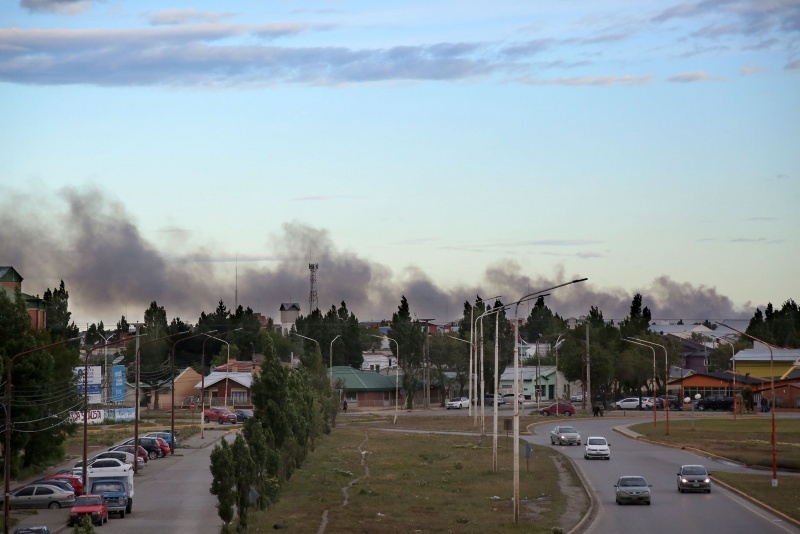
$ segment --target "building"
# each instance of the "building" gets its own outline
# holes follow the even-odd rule
[[[539,393],[538,402],[554,402],[556,398],[569,399],[572,394],[581,391],[580,383],[567,381],[561,371],[556,371],[554,366],[527,366],[519,368],[519,376],[522,382],[522,393],[527,400],[537,401],[537,389]],[[503,395],[513,395],[514,389],[514,366],[508,366],[499,377],[499,393]]]
[[[15,301],[15,291],[19,289],[25,302],[26,309],[31,319],[31,326],[33,329],[42,330],[46,327],[46,302],[40,298],[26,294],[22,290],[22,277],[12,266],[0,266],[0,290],[4,291],[10,300]]]
[[[282,329],[287,332],[292,330],[300,313],[301,309],[299,303],[282,303],[280,307],[280,324]]]

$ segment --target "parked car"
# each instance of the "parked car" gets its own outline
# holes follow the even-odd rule
[[[236,415],[226,408],[222,407],[213,407],[204,412],[204,419],[205,423],[210,423],[211,421],[215,421],[221,425],[227,422],[228,423],[235,424],[237,421]]]
[[[681,410],[683,405],[683,400],[678,397],[679,396],[673,395],[667,395],[666,399],[668,399],[668,405],[670,410]],[[664,403],[665,399],[664,395],[657,397],[660,402],[660,406],[659,407],[663,408]]]
[[[522,406],[524,403],[525,399],[524,394],[520,393],[518,394],[517,395],[517,400],[519,405]],[[512,394],[508,394],[504,395],[505,402],[511,402],[514,396],[513,393]]]
[[[633,409],[642,409],[642,403],[639,398],[633,397],[628,397],[615,402],[611,405],[616,409],[628,410]]]
[[[64,480],[50,479],[51,480],[41,479],[37,479],[31,483],[44,484],[48,484],[57,487],[66,491],[74,491],[73,487],[68,481]]]
[[[51,534],[51,530],[46,526],[31,526],[29,527],[21,527],[14,530],[13,534]]]
[[[237,422],[245,422],[246,420],[254,417],[254,411],[249,409],[235,409],[234,413],[237,419]]]
[[[83,486],[82,481],[80,476],[76,476],[70,473],[58,473],[44,477],[44,480],[58,480],[67,481],[72,487],[77,497],[83,494]]]
[[[114,458],[123,462],[133,465],[134,457],[132,453],[121,450],[116,450],[112,451],[108,451],[97,454],[94,459]],[[138,463],[137,470],[140,470],[144,468],[146,464],[146,452],[143,459],[141,456],[137,459]]]
[[[468,397],[455,397],[455,398],[448,400],[446,404],[446,407],[448,410],[453,409],[469,408],[469,402],[470,402]]]
[[[696,406],[699,411],[707,410],[733,410],[734,401],[733,397],[717,396],[710,396],[698,400]]]
[[[155,437],[155,438],[159,445],[161,449],[162,455],[161,453],[160,457],[163,457],[170,453],[171,451],[170,447],[168,442],[162,438],[158,437]]]
[[[570,416],[575,413],[575,406],[570,402],[558,402],[560,403],[555,403],[541,409],[539,413],[544,416],[557,415],[564,414],[562,415]]]
[[[646,480],[641,476],[621,476],[615,485],[616,497],[616,503],[619,505],[626,503],[643,503],[649,505],[651,504],[651,493],[650,489],[652,485],[647,484]]]
[[[570,400],[573,402],[582,402],[583,400],[583,393],[579,392],[572,395],[571,394]]]
[[[32,483],[12,490],[9,495],[9,506],[12,508],[54,508],[71,507],[75,500],[75,495],[74,491],[65,490],[49,484]],[[0,504],[5,504],[5,496],[0,494]]]
[[[703,491],[707,493],[711,493],[711,480],[705,467],[701,465],[683,465],[679,470],[677,474],[677,488],[680,493],[687,491]]]
[[[486,394],[483,401],[485,406],[493,406],[496,402],[498,405],[505,404],[505,399],[502,395],[498,394]]]
[[[168,444],[173,445],[172,441],[174,438],[174,448],[179,448],[179,440],[177,434],[173,436],[170,432],[164,431],[154,432],[149,433],[144,437],[158,437],[164,439]]]
[[[556,426],[550,433],[550,438],[551,444],[566,445],[581,445],[581,436],[575,428],[570,426]]]
[[[68,522],[68,526],[72,527],[81,523],[84,517],[89,517],[93,524],[99,526],[108,522],[108,503],[103,500],[102,496],[98,495],[85,495],[75,499],[75,501],[70,511]]]
[[[109,452],[117,451],[121,451],[133,454],[135,449],[136,450],[138,458],[143,459],[145,463],[149,460],[149,456],[147,450],[140,445],[134,449],[134,445],[120,445],[109,448]]]
[[[113,473],[123,471],[133,470],[133,465],[121,461],[115,458],[103,458],[101,459],[91,459],[86,462],[88,466],[87,471],[98,472],[106,472]],[[82,476],[83,468],[83,461],[78,461],[73,469],[73,473],[77,476]]]
[[[596,436],[591,436],[586,439],[584,457],[585,459],[602,458],[600,459],[610,460],[610,445],[606,439],[607,438]]]
[[[140,437],[138,444],[146,450],[149,459],[152,460],[163,456],[163,451],[156,438]],[[121,445],[133,445],[135,438],[131,438],[121,443]]]

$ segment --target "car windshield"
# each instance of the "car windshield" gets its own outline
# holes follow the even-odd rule
[[[682,470],[682,475],[706,475],[706,469],[702,466],[685,466]]]
[[[603,438],[590,438],[588,441],[588,445],[606,445],[606,440]]]
[[[619,486],[628,487],[646,486],[646,481],[641,477],[629,477],[621,479]]]
[[[101,504],[101,499],[96,497],[78,497],[75,502],[75,506],[95,506]]]
[[[574,428],[570,427],[560,427],[560,433],[577,433],[577,432]]]

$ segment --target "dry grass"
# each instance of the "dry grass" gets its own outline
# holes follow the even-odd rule
[[[307,460],[302,470],[295,473],[287,485],[279,504],[250,518],[250,532],[264,532],[282,524],[297,532],[317,532],[327,511],[326,533],[379,532],[510,532],[551,533],[556,526],[566,531],[582,517],[588,508],[588,500],[570,463],[552,449],[536,447],[527,469],[523,445],[520,466],[520,523],[514,524],[512,501],[513,464],[511,440],[499,439],[498,472],[492,471],[492,447],[490,438],[481,444],[477,436],[447,435],[405,431],[389,432],[375,427],[389,427],[384,420],[366,417],[350,425],[338,427]],[[568,500],[565,496],[565,490],[572,495]],[[454,423],[458,418],[445,418]]]

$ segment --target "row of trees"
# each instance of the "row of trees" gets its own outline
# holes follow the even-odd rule
[[[2,366],[3,388],[2,393],[4,400],[11,386],[10,407],[11,448],[4,452],[3,462],[9,462],[13,478],[22,470],[47,465],[62,459],[65,453],[66,439],[76,431],[76,426],[69,421],[69,411],[82,409],[84,399],[77,386],[77,379],[72,369],[79,364],[79,345],[78,341],[65,343],[42,350],[36,348],[65,341],[77,337],[78,329],[72,321],[68,306],[69,295],[62,281],[59,287],[45,292],[46,324],[43,330],[32,329],[25,299],[18,289],[11,295],[0,289],[0,362]],[[6,428],[8,412],[5,405],[2,414],[2,430]],[[12,386],[5,380],[10,367]]]

